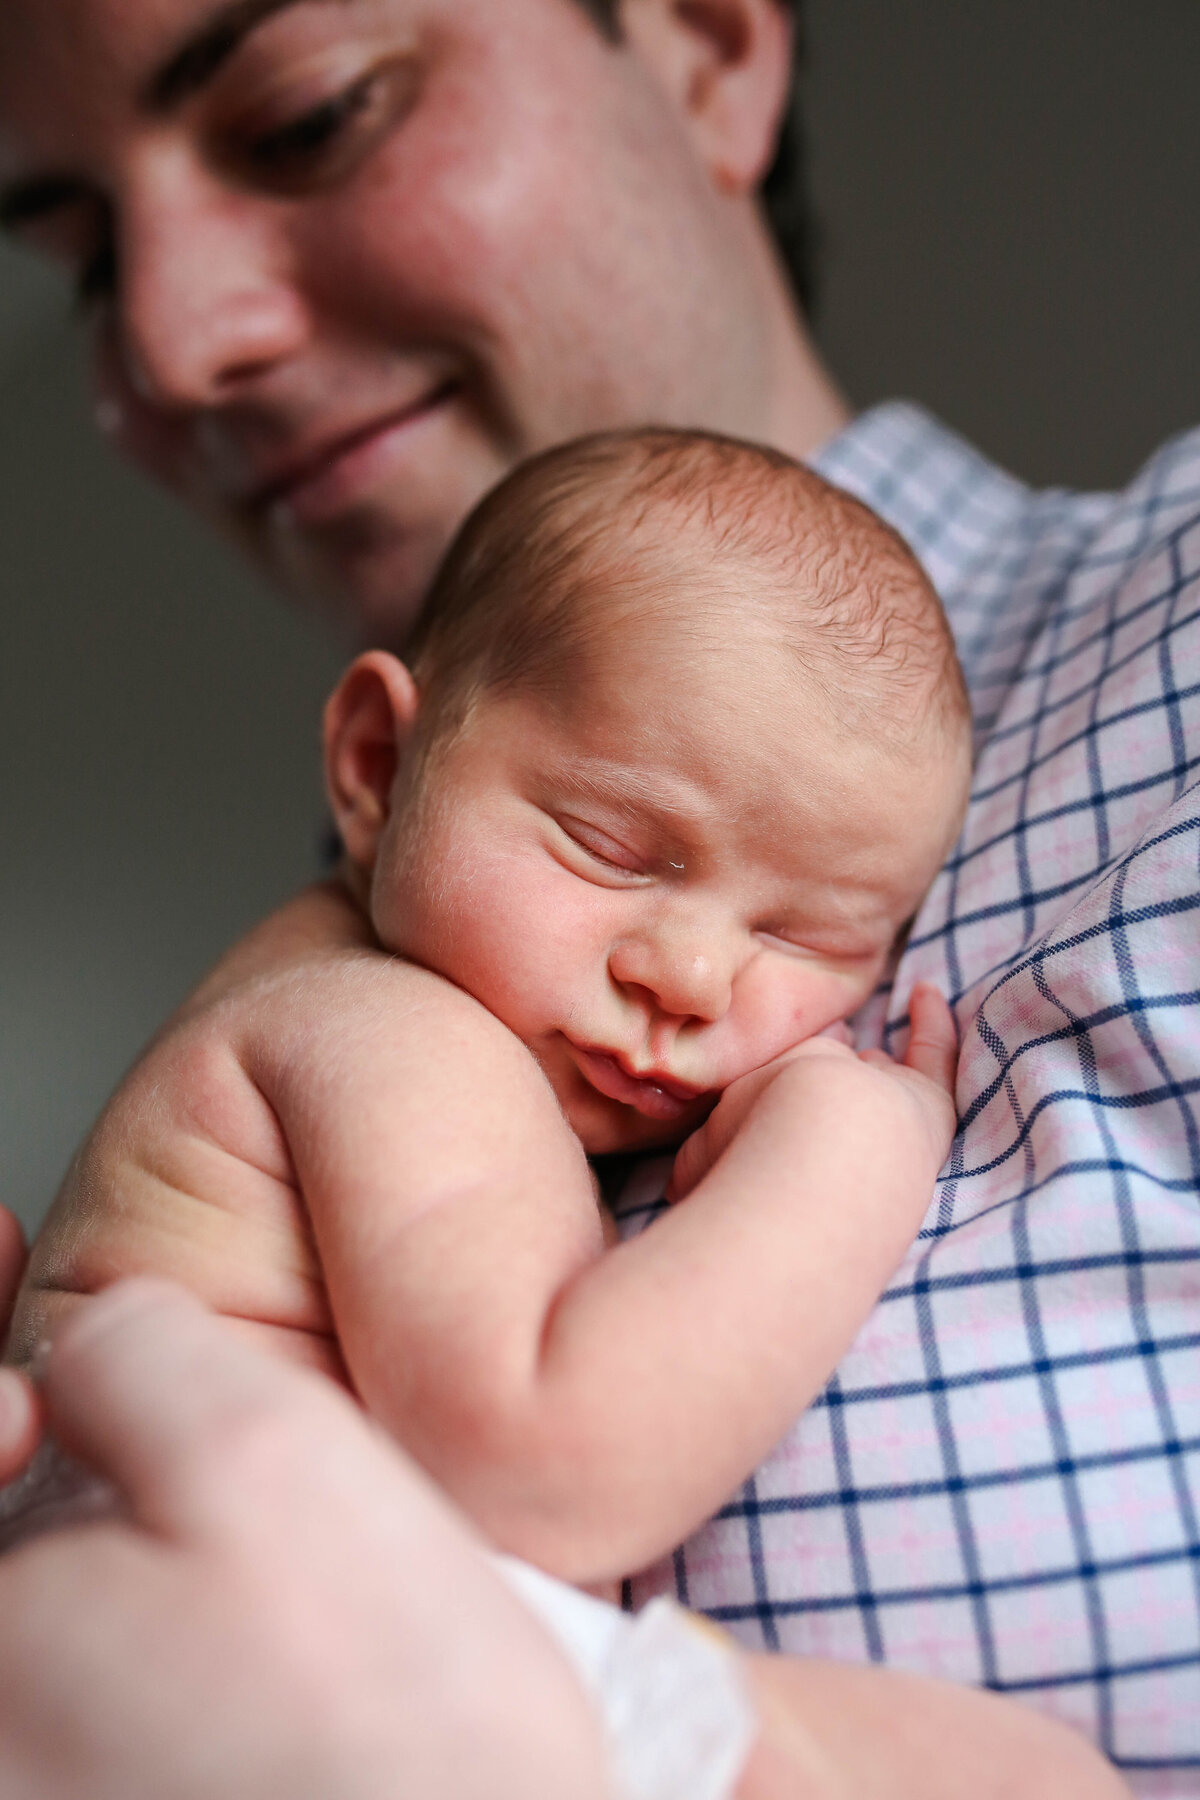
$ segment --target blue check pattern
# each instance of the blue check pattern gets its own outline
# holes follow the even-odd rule
[[[891,986],[862,1015],[863,1039],[899,1044],[913,982],[933,978],[953,1000],[960,1028],[959,1131],[918,1242],[825,1392],[731,1504],[670,1559],[633,1583],[633,1602],[670,1590],[754,1647],[890,1663],[1019,1696],[1086,1730],[1144,1794],[1200,1796],[1200,785],[1200,432],[1171,442],[1119,496],[1031,492],[912,406],[889,405],[863,416],[818,459],[820,471],[872,504],[912,544],[945,600],[973,696],[978,765],[963,836],[919,915]],[[653,1210],[662,1169],[644,1168],[625,1193],[626,1231]]]

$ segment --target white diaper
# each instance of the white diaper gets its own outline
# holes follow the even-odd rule
[[[525,1563],[506,1556],[494,1556],[494,1565],[560,1644],[601,1717],[612,1755],[617,1792],[623,1800],[729,1800],[758,1730],[739,1659],[711,1627],[699,1624],[672,1601],[657,1598],[634,1616],[584,1594]]]

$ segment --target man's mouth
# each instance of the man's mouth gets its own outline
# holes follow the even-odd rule
[[[582,1075],[600,1094],[619,1103],[630,1106],[647,1118],[667,1122],[677,1121],[693,1108],[706,1090],[680,1083],[657,1071],[634,1075],[627,1071],[614,1055],[596,1048],[587,1048],[571,1044],[572,1054]]]
[[[421,395],[411,403],[305,450],[271,473],[252,490],[244,503],[247,511],[270,518],[274,523],[297,527],[321,525],[346,510],[384,474],[392,462],[411,453],[411,442],[425,425],[451,399],[459,384],[448,380]]]

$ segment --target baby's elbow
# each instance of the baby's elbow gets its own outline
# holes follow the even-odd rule
[[[621,1578],[650,1558],[644,1549],[644,1530],[618,1473],[576,1432],[558,1429],[553,1421],[494,1410],[469,1420],[462,1419],[450,1442],[444,1435],[438,1452],[422,1459],[495,1546],[571,1583],[589,1586]]]
[[[608,1589],[651,1559],[638,1551],[639,1531],[629,1532],[623,1519],[598,1513],[593,1505],[573,1504],[571,1496],[550,1507],[542,1499],[533,1504],[494,1503],[484,1508],[478,1523],[495,1547],[574,1585],[595,1590]]]

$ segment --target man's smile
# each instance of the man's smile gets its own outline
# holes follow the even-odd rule
[[[425,390],[405,405],[342,431],[335,431],[314,446],[303,448],[263,475],[247,492],[241,504],[247,512],[286,526],[315,526],[326,523],[356,503],[400,458],[410,454],[412,437],[457,393],[457,384],[449,379]]]

